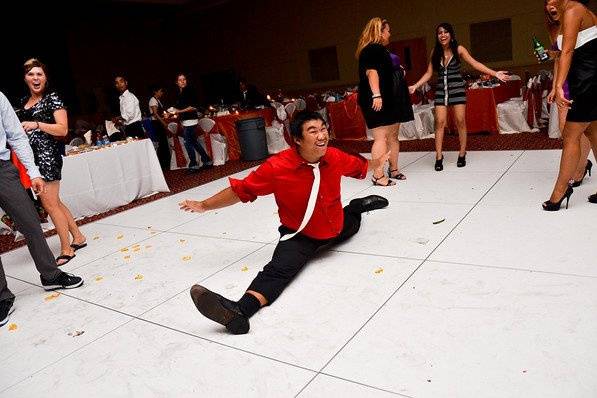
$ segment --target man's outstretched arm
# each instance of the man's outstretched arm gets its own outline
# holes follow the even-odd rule
[[[187,211],[200,213],[233,205],[241,201],[237,194],[233,191],[231,187],[229,187],[204,200],[199,201],[191,200],[185,200],[179,203],[180,209]]]

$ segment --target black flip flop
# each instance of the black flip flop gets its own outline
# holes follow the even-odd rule
[[[87,246],[87,243],[85,242],[81,244],[76,244],[74,243],[70,245],[72,249],[73,248],[76,251],[83,248]]]
[[[62,266],[66,264],[72,260],[76,255],[74,254],[71,256],[65,255],[61,255],[56,258],[57,267],[58,266]],[[64,263],[58,264],[59,260],[66,260]]]

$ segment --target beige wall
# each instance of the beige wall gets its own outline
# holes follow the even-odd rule
[[[261,1],[238,1],[213,11],[207,17],[191,19],[194,28],[188,33],[199,41],[207,54],[206,60],[195,60],[195,66],[201,73],[221,69],[232,68],[265,90],[305,88],[355,83],[357,76],[357,65],[353,54],[361,29],[371,16],[382,16],[391,22],[393,34],[392,40],[420,37],[426,37],[429,52],[434,44],[434,28],[439,22],[447,21],[454,24],[459,42],[466,47],[470,46],[469,23],[511,18],[513,41],[513,60],[487,66],[505,68],[535,64],[531,43],[532,36],[536,35],[545,45],[549,42],[543,23],[542,0],[422,0],[412,1],[378,0],[374,1],[340,0],[283,2],[266,0]],[[308,49],[337,45],[340,80],[326,83],[312,83],[309,72]]]

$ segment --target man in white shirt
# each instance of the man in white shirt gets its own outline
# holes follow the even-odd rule
[[[115,86],[119,93],[120,110],[121,116],[118,120],[119,124],[123,125],[126,136],[138,138],[145,138],[145,133],[141,121],[142,115],[137,97],[128,90],[128,83],[126,79],[120,75],[115,78]]]

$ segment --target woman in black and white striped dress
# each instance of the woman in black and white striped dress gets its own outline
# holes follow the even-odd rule
[[[474,59],[470,54],[467,49],[457,43],[453,27],[448,23],[441,23],[436,29],[436,42],[427,71],[418,82],[408,88],[411,94],[418,88],[430,80],[434,71],[438,73],[438,79],[435,92],[435,140],[436,154],[435,171],[443,171],[443,156],[442,151],[444,131],[447,124],[448,107],[452,108],[459,135],[460,149],[457,163],[457,167],[464,167],[466,163],[466,149],[467,133],[465,117],[466,97],[466,87],[460,71],[462,59],[475,69],[485,74],[493,76],[502,81],[507,80],[508,76],[504,71],[494,71]]]

